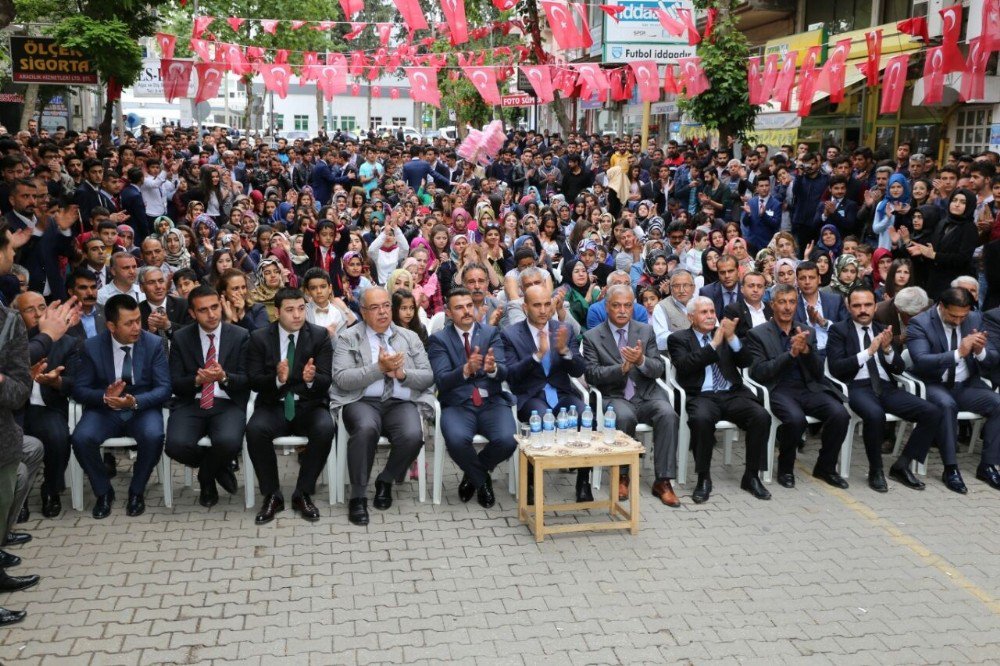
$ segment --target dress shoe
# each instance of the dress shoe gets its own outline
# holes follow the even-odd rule
[[[670,507],[675,508],[680,506],[680,502],[671,486],[670,480],[666,479],[660,479],[655,482],[652,487],[652,491],[653,495],[659,498],[662,503]]]
[[[921,490],[925,489],[925,484],[921,481],[913,474],[908,465],[904,466],[898,466],[894,465],[890,468],[889,477],[912,489]]]
[[[386,510],[390,508],[393,502],[392,493],[392,484],[385,482],[376,480],[375,485],[375,492],[373,500],[373,508],[380,510]]]
[[[707,501],[713,488],[711,478],[707,475],[699,475],[696,487],[692,494],[692,499],[697,505]]]
[[[757,474],[746,474],[742,477],[740,488],[748,492],[756,498],[762,500],[771,500],[771,495],[761,481]]]
[[[40,579],[38,575],[18,576],[11,576],[4,572],[0,572],[0,592],[12,592],[21,590],[32,587],[38,583]]]
[[[462,479],[458,488],[459,499],[464,503],[468,503],[477,490],[469,479],[466,474]]]
[[[240,469],[238,456],[229,461],[226,465],[226,467],[235,473]]]
[[[589,471],[578,473],[576,484],[576,503],[586,503],[594,501]]]
[[[777,483],[782,486],[790,489],[795,487],[795,480],[794,473],[790,472],[783,473],[779,473],[777,476]]]
[[[16,524],[20,524],[24,523],[28,521],[30,517],[30,513],[26,501],[22,506],[20,510],[16,519]]]
[[[0,627],[15,624],[21,622],[26,616],[26,611],[11,611],[4,608],[0,608]]]
[[[885,475],[882,469],[874,469],[869,471],[868,478],[868,484],[872,490],[881,493],[888,493],[888,488]]]
[[[355,525],[364,526],[369,525],[369,516],[367,508],[367,502],[366,498],[354,498],[349,500],[349,521]]]
[[[283,498],[276,494],[271,494],[265,498],[261,509],[255,518],[255,524],[260,525],[269,523],[274,520],[275,514],[284,510],[284,505]]]
[[[106,451],[104,454],[103,459],[109,478],[115,478],[117,474],[117,463],[115,455],[111,451]]]
[[[482,507],[487,508],[492,508],[495,504],[496,498],[493,490],[491,478],[488,474],[485,478],[484,482],[477,490],[477,500]]]
[[[950,471],[946,469],[943,474],[942,479],[946,487],[952,491],[961,494],[967,494],[968,490],[957,467]]]
[[[142,515],[146,509],[143,494],[129,493],[128,500],[126,506],[126,515],[130,517],[136,517]]]
[[[813,470],[813,477],[821,480],[832,486],[842,489],[846,489],[850,486],[847,481],[834,471],[822,470],[817,468]]]
[[[61,499],[59,495],[54,493],[43,493],[41,498],[42,500],[42,513],[45,518],[52,518],[57,517],[61,512]]]
[[[308,494],[303,493],[292,497],[292,506],[293,510],[299,513],[302,518],[310,522],[314,522],[318,521],[320,517],[320,513]]]
[[[214,483],[210,485],[206,484],[202,485],[199,496],[199,504],[206,508],[210,508],[216,505],[219,500],[219,495]]]
[[[629,494],[630,478],[624,475],[620,476],[618,494],[618,501],[629,501]]]
[[[7,552],[0,550],[0,569],[5,569],[18,566],[22,561],[20,557]]]
[[[115,499],[115,495],[113,489],[107,493],[96,498],[96,502],[92,511],[92,516],[96,519],[102,519],[107,517],[111,512],[112,505]]]
[[[228,465],[223,465],[216,474],[215,480],[225,491],[231,495],[236,494],[238,488],[236,476],[232,469]]]
[[[995,489],[1000,490],[1000,473],[996,466],[980,464],[977,469],[976,478],[986,483]]]

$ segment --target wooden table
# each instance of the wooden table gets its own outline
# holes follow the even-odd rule
[[[606,444],[600,439],[602,433],[576,433],[578,443],[586,443],[587,447],[575,448],[563,443],[542,449],[531,448],[532,439],[519,443],[519,466],[518,511],[520,521],[528,525],[537,542],[543,541],[546,535],[589,531],[628,530],[634,535],[639,531],[639,488],[640,454],[644,452],[642,444],[622,433],[616,433],[616,445]],[[611,471],[608,485],[609,499],[583,503],[575,502],[545,505],[543,477],[546,470],[573,468],[578,467],[610,467]],[[549,526],[544,523],[545,512],[588,510],[589,509],[607,509],[611,520]],[[618,493],[620,470],[621,466],[628,466],[630,474],[628,510],[619,502]],[[534,507],[527,505],[528,466],[529,462],[534,466]]]

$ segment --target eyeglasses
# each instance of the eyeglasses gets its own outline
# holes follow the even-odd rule
[[[375,304],[363,307],[365,310],[371,312],[386,311],[391,310],[391,303],[384,303],[382,304]]]

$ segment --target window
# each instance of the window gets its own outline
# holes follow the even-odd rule
[[[383,126],[383,118],[379,116],[372,116],[370,119],[370,125],[377,128]]]
[[[811,2],[805,3],[805,25],[809,26],[818,23],[823,23],[829,34],[833,35],[857,29],[867,28],[871,26],[872,12],[872,2],[868,0],[828,0],[824,2]]]
[[[883,0],[883,17],[879,24],[894,23],[910,18],[912,6],[911,0]]]
[[[284,118],[283,114],[273,113],[272,118],[273,129],[276,131],[284,131]]]
[[[401,127],[405,125],[407,121],[407,117],[392,117],[392,127]]]
[[[979,107],[962,110],[955,115],[955,138],[952,146],[952,150],[959,150],[964,153],[975,155],[989,148],[991,125],[993,121],[992,109]]]
[[[309,127],[309,115],[294,115],[293,124],[294,130],[304,131],[308,131]]]
[[[351,131],[355,129],[357,125],[356,117],[352,116],[340,116],[339,129],[346,131]]]

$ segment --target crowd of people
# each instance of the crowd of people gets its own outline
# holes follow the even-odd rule
[[[716,425],[726,419],[745,431],[746,463],[740,487],[759,500],[772,498],[761,480],[771,436],[776,437],[778,485],[795,487],[795,458],[813,417],[821,445],[812,475],[838,488],[849,487],[836,466],[854,413],[862,422],[870,488],[889,491],[883,464],[888,413],[914,424],[912,432],[889,466],[888,476],[906,488],[925,488],[912,469],[938,447],[946,488],[967,493],[957,460],[958,412],[971,411],[985,419],[977,479],[1000,490],[1000,397],[992,387],[1000,377],[1000,154],[917,155],[903,142],[891,156],[854,148],[659,142],[626,137],[512,131],[499,155],[483,164],[460,159],[447,139],[421,143],[372,134],[262,143],[216,130],[148,129],[115,145],[102,143],[95,130],[47,132],[36,127],[0,139],[0,530],[8,547],[32,538],[12,526],[28,518],[27,497],[39,472],[42,516],[58,517],[71,450],[91,482],[97,520],[113,512],[118,459],[100,446],[111,437],[131,437],[137,445],[124,511],[131,517],[144,513],[146,484],[162,454],[197,470],[200,504],[209,508],[237,488],[237,456],[245,443],[263,498],[255,523],[266,524],[285,508],[273,440],[290,435],[305,438],[290,505],[306,521],[321,518],[311,497],[340,427],[346,430],[350,522],[367,525],[369,486],[375,510],[391,508],[394,485],[413,475],[437,401],[444,446],[462,472],[457,497],[493,507],[492,471],[516,451],[516,424],[550,411],[582,414],[599,390],[619,429],[633,436],[639,423],[652,425],[653,496],[677,507],[678,440],[689,436],[698,474],[691,501],[705,503],[713,492],[710,468]],[[24,589],[39,579],[5,573],[21,559],[0,550],[0,590]],[[576,500],[592,501],[591,469],[577,470]],[[388,460],[371,482],[377,447],[382,436],[390,441]],[[668,376],[685,393],[687,422],[680,423]],[[24,613],[2,611],[0,624],[20,621]],[[631,479],[623,475],[617,493],[626,500]]]

